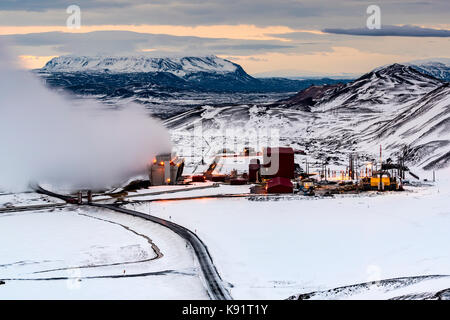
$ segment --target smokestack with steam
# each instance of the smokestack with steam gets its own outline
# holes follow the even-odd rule
[[[26,190],[30,182],[43,183],[74,190],[79,189],[102,189],[116,186],[133,177],[145,175],[148,162],[157,154],[170,151],[171,147],[169,133],[160,122],[150,117],[140,105],[129,105],[126,109],[118,110],[107,109],[99,103],[89,100],[75,101],[49,90],[34,76],[28,71],[20,70],[14,60],[7,55],[3,47],[0,48],[0,189],[12,191]]]

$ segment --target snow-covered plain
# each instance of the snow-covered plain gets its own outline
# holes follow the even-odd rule
[[[147,194],[142,194],[142,195],[130,193],[131,197],[126,199],[129,201],[140,201],[174,199],[193,197],[203,197],[223,195],[249,194],[251,185],[239,185],[235,186],[227,185],[222,184],[220,185],[213,184],[209,182],[205,182],[204,184],[206,188],[202,189],[186,188],[182,192],[157,194],[155,195]],[[175,187],[176,188],[171,187],[175,190],[180,189]]]
[[[314,198],[289,195],[266,199],[261,198],[205,199],[128,204],[128,207],[176,222],[196,232],[208,247],[218,270],[235,299],[285,299],[292,296],[314,292],[313,299],[383,299],[404,296],[423,298],[450,287],[450,276],[437,278],[409,279],[405,285],[394,283],[384,284],[383,280],[401,277],[414,277],[432,275],[450,275],[450,255],[448,251],[450,220],[450,170],[437,171],[437,183],[407,188],[407,192],[378,194],[373,192],[359,195],[345,195],[332,198]],[[5,244],[0,250],[0,278],[7,282],[0,286],[0,299],[30,298],[35,299],[105,299],[109,298],[132,299],[207,299],[194,256],[184,241],[171,231],[153,223],[105,210],[69,206],[52,210],[15,213],[1,213],[0,218],[0,241]],[[172,194],[147,195],[143,192],[129,201],[136,201],[248,192],[248,186],[221,186],[206,189],[188,190]],[[358,284],[381,279],[380,285],[362,286]],[[336,291],[331,289],[353,285],[358,286]],[[24,201],[19,203],[26,204],[30,201],[24,195]],[[431,173],[420,172],[423,178]],[[28,197],[39,197],[30,193]]]
[[[191,250],[181,238],[166,228],[147,221],[104,210],[68,207],[51,211],[33,211],[18,213],[0,214],[0,278],[6,283],[0,286],[0,299],[209,299],[198,273],[197,265]]]
[[[0,193],[0,209],[12,206],[16,207],[27,206],[41,205],[54,204],[61,204],[65,202],[62,200],[35,193],[36,192],[23,192],[21,193]]]
[[[450,241],[450,171],[442,170],[437,173],[438,179],[435,185],[408,187],[406,192],[377,194],[347,195],[330,198],[282,197],[277,201],[251,201],[244,198],[234,199],[209,199],[133,204],[128,207],[168,219],[194,230],[207,245],[223,280],[234,285],[230,289],[233,297],[239,299],[285,299],[292,295],[328,289],[376,280],[427,275],[450,275],[450,254],[447,246]],[[398,295],[413,292],[449,288],[449,278],[422,283],[418,288],[411,285],[410,290],[405,289]],[[360,297],[385,299],[395,296],[389,289],[376,287],[376,291],[360,293]],[[352,298],[351,293],[330,298]]]

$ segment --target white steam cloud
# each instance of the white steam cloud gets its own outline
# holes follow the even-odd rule
[[[150,118],[142,107],[135,105],[130,105],[121,110],[112,110],[94,101],[84,100],[76,102],[46,88],[39,79],[27,71],[20,70],[12,59],[9,59],[4,49],[0,47],[0,190],[18,191],[27,189],[30,183],[42,183],[73,190],[80,189],[102,189],[119,185],[133,177],[145,175],[147,166],[156,154],[171,151],[169,132],[157,120]]]

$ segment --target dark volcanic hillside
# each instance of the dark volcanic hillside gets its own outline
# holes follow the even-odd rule
[[[333,95],[337,91],[338,91],[345,86],[339,82],[339,84],[329,85],[314,85],[308,88],[301,91],[293,97],[283,100],[279,101],[280,104],[284,104],[289,107],[299,107],[305,109],[303,110],[311,111],[310,107],[314,106],[326,97]]]
[[[169,72],[146,73],[95,73],[73,72],[55,72],[51,73],[39,71],[38,73],[51,87],[63,89],[76,94],[87,95],[100,95],[125,98],[133,96],[140,98],[145,98],[149,96],[163,96],[172,92],[193,91],[199,91],[217,93],[256,93],[295,92],[313,85],[318,85],[343,82],[341,80],[325,79],[293,80],[278,78],[268,78],[260,79],[254,78],[245,73],[241,68],[232,73],[220,74],[205,72],[193,73],[181,78]]]

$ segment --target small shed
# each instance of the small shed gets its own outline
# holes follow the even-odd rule
[[[292,193],[293,191],[293,185],[289,178],[277,177],[268,181],[267,186],[267,192],[270,193]]]

